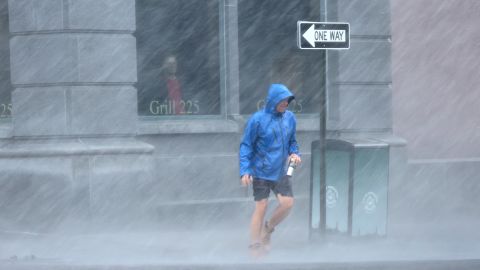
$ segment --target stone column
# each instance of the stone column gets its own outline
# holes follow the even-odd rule
[[[9,2],[10,31],[12,36],[10,41],[11,57],[11,78],[15,89],[12,96],[13,110],[14,136],[21,137],[53,136],[134,135],[136,131],[137,114],[136,107],[136,91],[133,85],[137,81],[135,39],[132,35],[135,29],[135,0],[15,0]]]
[[[9,0],[11,78],[14,89],[12,94],[13,114],[13,138],[0,149],[0,164],[8,177],[0,177],[0,181],[19,189],[18,193],[7,196],[11,202],[23,196],[27,199],[19,206],[24,213],[34,212],[39,221],[48,221],[44,228],[52,229],[52,220],[56,220],[54,225],[62,224],[67,220],[75,220],[76,216],[103,217],[115,223],[122,216],[143,213],[130,207],[148,198],[145,192],[152,190],[151,163],[152,146],[136,140],[137,124],[137,92],[133,85],[137,79],[135,28],[135,0]],[[36,220],[30,216],[27,221],[17,214],[12,223],[28,226]],[[41,203],[48,204],[50,213],[42,210]],[[21,189],[20,184],[30,187],[28,192]],[[55,200],[44,195],[52,195]]]

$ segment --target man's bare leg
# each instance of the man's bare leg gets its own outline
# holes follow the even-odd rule
[[[261,244],[261,234],[263,222],[266,212],[268,204],[268,199],[263,199],[255,202],[255,209],[251,219],[250,230],[251,247],[254,248],[253,245],[257,245],[257,248],[259,252],[261,252],[260,248],[262,247],[257,244]],[[262,255],[259,253],[258,254],[254,254],[252,255],[257,256]]]
[[[271,228],[273,228],[283,221],[288,215],[290,212],[293,206],[294,202],[294,198],[292,197],[284,196],[278,193],[277,197],[278,201],[278,205],[274,211],[268,223]]]
[[[292,208],[294,203],[294,197],[282,196],[281,194],[277,194],[278,203],[279,203],[268,222],[268,228],[266,228],[266,225],[262,226],[263,230],[262,231],[262,242],[266,249],[269,250],[270,239],[270,235],[273,231],[273,229],[287,217],[290,212]]]

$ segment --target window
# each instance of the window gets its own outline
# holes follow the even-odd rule
[[[138,90],[138,102],[139,114],[145,116],[215,115],[221,113],[220,90],[219,29],[219,4],[217,0],[136,0],[136,12],[137,28],[136,32],[138,59],[138,82],[136,86]]]
[[[325,91],[325,52],[317,50],[301,50],[297,48],[297,21],[302,20],[318,21],[320,17],[320,1],[290,0],[265,0],[261,1],[249,0],[238,0],[239,42],[240,102],[240,114],[250,114],[264,106],[264,100],[270,83],[283,83],[295,94],[296,98],[290,105],[288,109],[298,113],[318,113],[321,91]]]
[[[8,1],[2,0],[0,3],[0,118],[6,118],[11,117],[12,104],[11,103],[11,96],[12,88],[10,78],[10,71],[9,48],[9,35],[8,12]]]

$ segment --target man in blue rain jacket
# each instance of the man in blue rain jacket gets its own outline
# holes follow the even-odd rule
[[[301,160],[296,139],[296,120],[294,114],[287,110],[288,104],[295,98],[287,87],[281,84],[272,84],[267,95],[265,108],[253,114],[246,125],[243,138],[240,145],[240,173],[242,185],[247,186],[252,183],[255,203],[255,209],[251,219],[250,230],[251,243],[249,247],[253,251],[269,251],[270,236],[274,229],[289,213],[294,201],[290,177],[286,177],[286,167],[289,160],[299,164]],[[279,204],[268,221],[264,221],[271,189],[276,196]]]

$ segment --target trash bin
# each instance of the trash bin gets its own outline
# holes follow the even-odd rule
[[[321,172],[322,165],[321,161],[322,155],[320,141],[312,142],[312,155],[310,224],[311,230],[329,234],[345,234],[351,236],[362,236],[373,235],[382,236],[386,235],[389,158],[389,145],[383,142],[366,139],[326,139],[325,144],[325,174]],[[323,200],[325,205],[321,206]],[[325,188],[321,189],[324,184]]]

